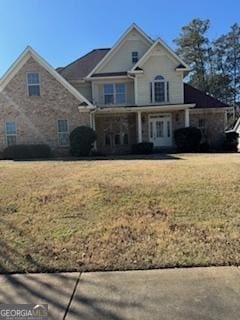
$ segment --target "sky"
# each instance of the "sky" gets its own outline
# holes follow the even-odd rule
[[[27,45],[31,46],[54,67],[64,66],[91,50],[95,48],[111,47],[131,23],[135,22],[148,34],[154,38],[160,37],[173,48],[173,40],[179,35],[181,28],[194,18],[210,19],[211,27],[209,34],[209,38],[215,38],[228,31],[229,27],[236,22],[240,23],[240,0],[201,0],[197,1],[191,0],[123,0],[119,1],[113,0],[0,0],[0,77],[6,71]]]

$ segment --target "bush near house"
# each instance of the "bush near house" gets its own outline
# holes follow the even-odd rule
[[[78,157],[83,156],[87,156],[89,155],[92,148],[93,148],[93,144],[96,140],[96,134],[94,130],[89,127],[85,126],[81,126],[76,128],[71,132],[70,137],[70,149],[71,155]]]
[[[226,133],[225,139],[223,143],[223,149],[224,151],[228,151],[237,152],[238,150],[238,143],[239,134],[236,132],[230,132]]]
[[[153,143],[149,142],[144,142],[140,143],[132,145],[132,153],[135,154],[148,154],[152,153],[153,149]]]
[[[51,149],[48,145],[44,144],[31,144],[27,145],[23,144],[18,144],[20,145],[11,145],[4,149],[3,154],[3,159],[10,160],[34,159],[48,158],[51,157],[52,153]]]
[[[201,138],[201,132],[198,128],[194,127],[188,127],[186,128],[182,128],[175,130],[174,134],[175,144],[176,142],[177,151],[182,152],[191,152],[198,151],[199,149]]]

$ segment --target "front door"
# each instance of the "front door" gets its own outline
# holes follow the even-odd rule
[[[171,115],[150,115],[149,118],[149,138],[150,142],[153,142],[155,148],[156,147],[160,147],[171,146],[172,144],[172,122]]]

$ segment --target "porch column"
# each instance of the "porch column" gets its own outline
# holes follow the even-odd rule
[[[185,127],[189,127],[190,123],[189,118],[189,109],[187,109],[189,108],[185,109]]]
[[[138,122],[137,120],[138,124],[138,143],[141,143],[142,141],[142,124],[141,115],[141,111],[138,111],[137,114]]]
[[[92,128],[95,132],[96,127],[95,120],[95,113],[92,113]]]
[[[95,132],[96,128],[95,118],[95,114],[94,112],[90,112],[90,126]],[[96,143],[96,140],[93,145],[94,150],[98,149],[97,148]]]

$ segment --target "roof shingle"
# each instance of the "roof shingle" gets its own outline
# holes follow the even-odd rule
[[[61,68],[57,68],[57,70],[65,79],[70,80],[77,80],[82,79],[87,76],[100,61],[109,52],[110,48],[103,48],[101,49],[95,49],[85,55],[74,61],[65,67],[60,69]]]
[[[220,108],[228,107],[230,106],[213,97],[197,89],[186,83],[184,83],[184,103],[194,103],[196,104],[196,108]]]

